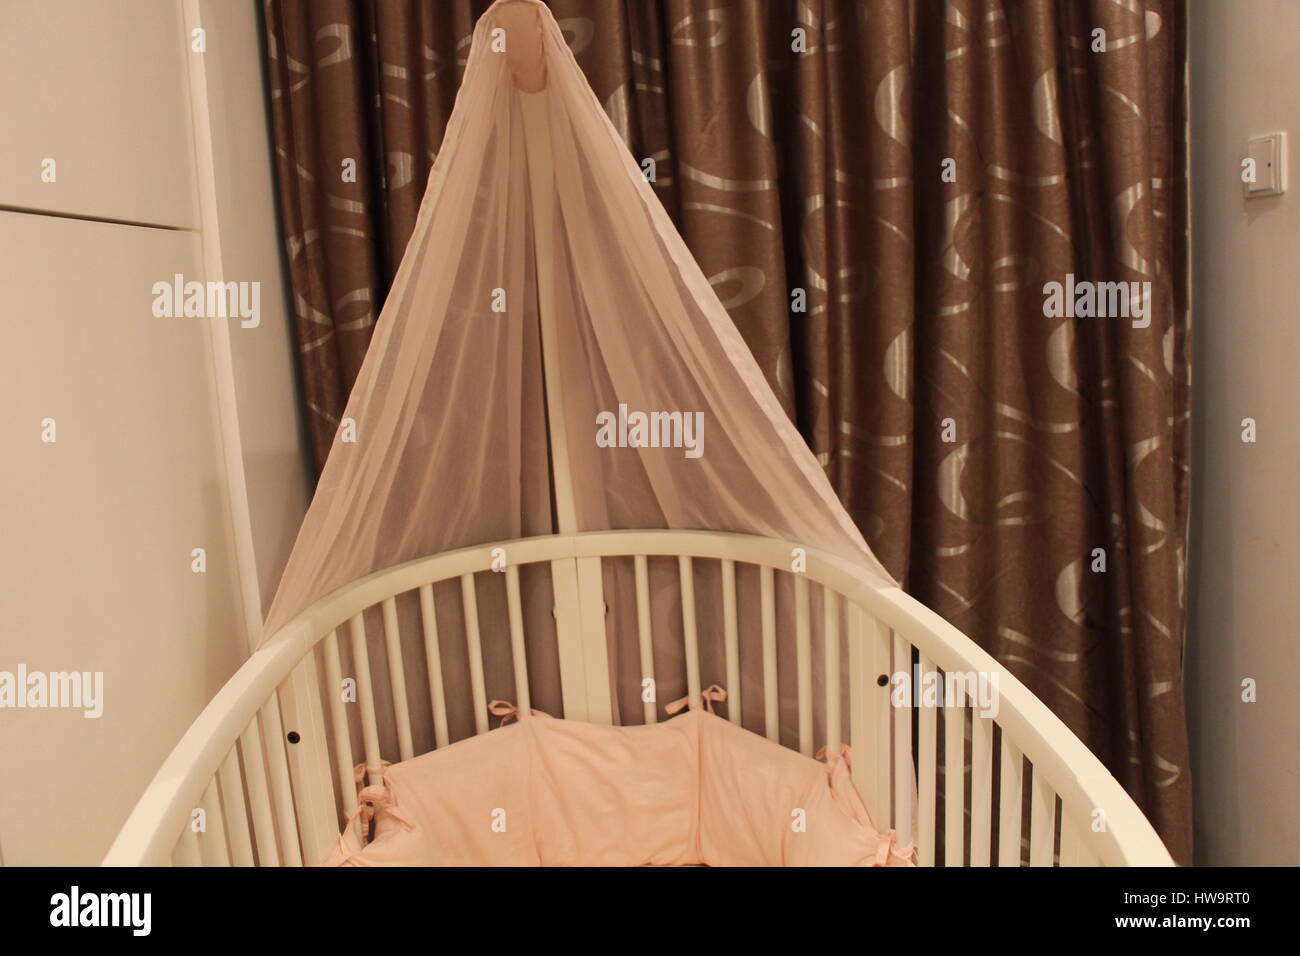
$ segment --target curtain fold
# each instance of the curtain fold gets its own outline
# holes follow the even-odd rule
[[[549,4],[589,82],[774,388],[878,558],[907,588],[995,655],[1065,720],[1134,794],[1180,862],[1190,862],[1190,790],[1181,675],[1188,481],[1189,356],[1183,0],[858,0],[554,0]],[[306,412],[318,467],[322,465],[408,238],[464,71],[472,26],[488,0],[266,0],[265,19],[281,211],[293,287]],[[1126,317],[1054,314],[1043,288],[1049,283],[1138,283]]]

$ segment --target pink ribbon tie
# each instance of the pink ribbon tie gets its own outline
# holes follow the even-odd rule
[[[713,702],[725,702],[727,698],[727,691],[722,687],[715,683],[703,690],[700,695],[704,709],[710,713],[714,713]],[[665,710],[668,715],[675,715],[688,706],[690,700],[689,695],[678,699],[666,705]]]
[[[488,705],[489,713],[502,719],[497,727],[502,727],[511,722],[519,719],[519,712],[517,706],[511,702],[500,700],[491,700]],[[531,716],[550,717],[550,715],[536,709],[530,709]]]

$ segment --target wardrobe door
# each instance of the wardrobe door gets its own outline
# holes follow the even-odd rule
[[[193,228],[197,223],[190,141],[189,96],[185,65],[191,41],[184,33],[179,0],[8,0],[0,5],[0,51],[3,55],[5,82],[0,84],[0,115],[3,119],[4,142],[0,152],[0,207],[58,212],[83,217]]]
[[[241,632],[214,411],[206,319],[154,317],[152,284],[198,272],[198,238],[190,232],[0,212],[0,390],[0,542],[0,670],[102,674],[102,714],[85,707],[6,709],[0,719],[0,753],[12,785],[0,786],[0,841],[8,864],[95,864],[171,747],[239,662]]]

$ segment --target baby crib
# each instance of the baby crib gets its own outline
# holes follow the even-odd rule
[[[477,606],[481,578],[504,590],[519,708],[530,706],[520,590],[521,567],[547,565],[552,584],[564,717],[609,723],[615,710],[608,676],[606,636],[616,627],[636,631],[646,677],[654,676],[648,608],[650,561],[677,564],[689,697],[714,680],[732,689],[726,712],[734,721],[742,711],[737,610],[745,601],[758,603],[762,620],[763,705],[768,727],[775,727],[777,641],[792,637],[797,651],[798,749],[807,754],[845,742],[854,747],[853,779],[877,823],[915,836],[921,865],[1021,866],[1172,865],[1171,858],[1146,818],[1094,755],[1019,681],[952,626],[898,589],[871,585],[848,561],[806,551],[806,571],[790,572],[792,543],[744,535],[654,530],[543,536],[474,547],[413,561],[357,581],[310,607],[252,655],[191,726],[135,808],[104,861],[106,865],[309,865],[322,861],[336,841],[342,816],[355,810],[354,762],[380,769],[385,759],[410,759],[414,724],[425,722],[440,746],[448,742],[440,645],[457,640],[468,650],[477,733],[490,729]],[[982,713],[966,688],[934,708],[913,694],[909,706],[891,705],[892,675],[998,674],[1000,697],[996,718]],[[696,620],[697,577],[711,561],[720,571],[725,663],[720,673],[701,672]],[[429,711],[412,713],[395,600],[407,593],[419,598]],[[384,623],[388,686],[397,738],[396,753],[381,752],[365,612],[377,608]],[[613,621],[601,591],[603,563],[630,562],[636,585],[635,614]],[[434,612],[434,584],[458,581],[465,625],[462,633],[439,633]],[[340,645],[349,642],[358,692],[355,706],[329,691],[343,680]],[[794,597],[794,635],[778,634],[776,604],[784,582]],[[821,700],[812,696],[811,663],[817,644],[827,673]],[[825,740],[812,738],[816,708],[824,713]],[[191,825],[195,809],[203,809],[207,825],[198,833]],[[647,720],[655,720],[655,704],[645,702]],[[824,614],[810,613],[814,601],[823,601]],[[848,741],[837,739],[847,717]],[[755,592],[737,586],[753,579]]]
[[[357,809],[357,764],[378,785],[386,765],[491,729],[493,691],[508,685],[520,713],[539,704],[538,673],[546,673],[550,715],[603,724],[658,721],[665,716],[657,686],[682,690],[693,708],[714,682],[729,691],[721,715],[806,755],[852,747],[852,779],[876,825],[915,843],[922,866],[1173,865],[1150,823],[1101,763],[1038,698],[977,645],[866,564],[833,552],[777,536],[694,530],[582,530],[580,480],[596,495],[590,448],[577,448],[561,412],[576,402],[561,371],[558,326],[591,318],[557,306],[556,277],[566,274],[556,196],[568,223],[605,223],[616,238],[640,250],[625,269],[649,259],[664,267],[655,302],[678,311],[675,342],[708,375],[676,383],[696,397],[732,399],[738,408],[715,407],[753,438],[730,463],[727,477],[744,476],[747,456],[780,491],[806,487],[821,496],[803,517],[825,537],[856,531],[772,396],[738,335],[605,119],[544,6],[517,0],[494,5],[479,23],[465,81],[472,104],[449,129],[441,180],[434,182],[389,301],[353,398],[383,394],[363,385],[383,378],[401,406],[400,379],[375,371],[387,355],[403,355],[409,368],[429,362],[411,322],[436,322],[442,311],[401,304],[412,276],[439,266],[419,259],[440,189],[462,197],[453,175],[504,153],[498,149],[456,161],[457,141],[487,143],[491,130],[523,130],[531,211],[537,325],[556,532],[450,549],[381,567],[322,593],[275,630],[205,708],[158,772],[105,857],[105,865],[313,865],[327,858],[344,819]],[[711,491],[691,462],[654,462],[678,503]],[[489,26],[511,27],[515,90],[504,91],[506,71],[484,51]],[[631,354],[654,357],[655,306],[644,304]],[[559,162],[551,150],[561,118],[586,151]],[[603,190],[609,202],[627,201],[611,227],[585,195]],[[754,512],[718,522],[774,526],[783,514]],[[581,158],[596,181],[574,185],[560,177]],[[600,284],[606,272],[594,259],[577,279]],[[717,379],[738,382],[731,392],[707,391]],[[318,496],[312,510],[348,507]],[[996,709],[977,691],[995,685]],[[430,418],[447,403],[425,398]],[[772,494],[778,511],[798,505]],[[511,181],[508,158],[495,181]],[[919,692],[939,680],[942,695]],[[719,499],[744,499],[728,487]]]

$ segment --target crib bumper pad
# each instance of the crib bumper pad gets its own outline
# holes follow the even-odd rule
[[[914,849],[897,847],[893,831],[877,832],[850,779],[848,748],[823,763],[764,739],[700,708],[659,724],[614,728],[532,714],[502,727],[384,769],[384,785],[365,787],[359,794],[360,810],[349,820],[326,866],[589,866],[682,865],[741,866],[850,866],[913,865]],[[372,814],[375,837],[365,842]]]

